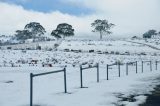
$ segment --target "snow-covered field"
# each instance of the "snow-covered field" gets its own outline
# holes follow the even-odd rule
[[[67,49],[72,50],[78,50],[87,51],[91,50],[105,52],[111,53],[112,52],[118,52],[122,54],[122,53],[129,52],[133,54],[134,53],[144,53],[142,52],[149,53],[158,52],[158,51],[148,47],[149,46],[146,46],[142,45],[129,42],[125,42],[127,41],[122,39],[120,40],[112,40],[96,41],[91,41],[93,40],[87,41],[89,40],[85,41],[80,41],[74,40],[76,41],[70,41],[70,40],[62,42],[62,43],[59,48],[61,50]],[[145,41],[143,40],[133,40],[139,42]]]
[[[33,50],[0,50],[0,106],[29,106],[30,92],[30,76],[29,78],[30,73],[38,73],[52,71],[62,69],[66,66],[67,72],[67,88],[68,92],[67,94],[63,93],[64,91],[63,77],[63,73],[52,74],[44,76],[35,77],[33,83],[34,83],[33,90],[33,101],[36,106],[121,106],[119,105],[135,106],[144,102],[145,102],[146,96],[144,95],[150,93],[155,86],[159,84],[160,68],[160,64],[158,64],[158,70],[155,69],[155,61],[159,59],[160,55],[159,51],[144,45],[137,44],[120,40],[96,41],[91,41],[65,40],[57,49],[57,51]],[[100,81],[98,84],[96,81],[96,69],[89,69],[83,71],[83,76],[84,86],[89,88],[80,88],[80,79],[79,64],[89,64],[93,65],[97,63],[101,64],[100,65]],[[118,67],[114,66],[109,68],[109,80],[106,80],[106,64],[111,64],[117,62],[122,63],[121,68],[121,78],[118,77]],[[125,63],[134,61],[138,61],[138,74],[136,74],[135,69],[135,65],[129,66],[129,74],[130,75],[126,76],[126,67]],[[153,70],[150,72],[150,64],[146,63],[144,65],[144,73],[141,72],[141,60],[152,61],[152,66]]]
[[[160,39],[136,39],[132,40],[132,41],[141,43],[153,46],[159,49],[160,49]],[[129,41],[130,41],[130,40],[129,39]]]

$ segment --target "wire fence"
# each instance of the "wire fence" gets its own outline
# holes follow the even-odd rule
[[[138,71],[138,63],[142,62],[141,63],[141,72],[144,73],[144,67],[145,63],[148,63],[150,67],[151,68],[149,68],[151,72],[153,69],[153,63],[155,63],[155,70],[158,70],[158,63],[160,63],[160,61],[154,61],[156,62],[150,61],[143,61],[137,62],[139,61],[135,61],[133,62],[128,62],[123,64],[119,62],[118,62],[111,64],[107,64],[106,66],[106,70],[107,74],[106,72],[107,76],[106,74],[107,78],[105,79],[109,80],[109,77],[110,67],[117,66],[118,76],[119,77],[121,77],[121,65],[127,64],[126,65],[126,74],[128,77],[129,73],[129,66],[135,66],[135,70],[136,70],[135,72],[137,75]],[[33,106],[33,78],[36,77],[44,75],[59,73],[61,72],[64,73],[64,93],[67,93],[67,83],[66,68],[63,68],[65,69],[54,71],[48,72],[36,74],[30,73],[30,106]],[[88,70],[94,68],[95,68],[97,73],[96,74],[96,78],[98,84],[100,80],[100,78],[99,71],[100,73],[99,67],[99,63],[96,63],[96,64],[92,66],[93,65],[88,65],[87,67],[84,65],[80,65],[80,88],[86,88],[88,87],[84,87],[83,84],[84,80],[83,82],[83,72],[84,70]]]

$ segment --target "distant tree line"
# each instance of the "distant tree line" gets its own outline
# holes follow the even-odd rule
[[[45,35],[46,31],[45,28],[39,23],[37,22],[31,22],[27,24],[26,24],[23,30],[16,30],[15,33],[15,39],[19,40],[24,41],[28,39],[33,39],[33,41],[37,40],[38,41],[44,41],[44,39],[45,36],[42,35]],[[103,39],[103,35],[107,35],[112,34],[112,33],[111,29],[116,25],[112,23],[107,22],[109,21],[107,20],[96,19],[92,24],[91,22],[91,27],[93,27],[92,33],[93,32],[98,32],[100,36],[100,39]],[[50,34],[50,35],[54,37],[58,40],[59,39],[65,39],[67,37],[73,36],[75,35],[74,32],[75,31],[73,27],[71,27],[73,26],[67,23],[61,23],[57,25],[56,29],[53,29]],[[152,29],[150,30],[149,30],[143,34],[143,38],[152,38],[152,36],[157,35],[159,34],[160,36],[160,32],[155,31],[157,30]],[[134,39],[136,37],[135,35]]]
[[[34,42],[37,38],[39,40],[43,38],[46,32],[45,28],[39,23],[37,22],[31,22],[26,25],[25,26],[23,30],[16,30],[15,33],[15,39],[24,41],[28,39],[33,39]],[[67,23],[59,23],[61,24],[57,25],[56,29],[54,29],[52,30],[50,35],[55,37],[57,39],[65,39],[67,37],[74,36],[74,31],[75,31],[72,26],[73,25],[71,25]],[[100,39],[102,39],[102,36],[105,34],[109,34],[113,33],[109,30],[116,25],[113,25],[115,24],[110,23],[106,20],[101,20],[99,19],[95,20],[92,24],[91,22],[91,27],[95,28],[91,31],[95,32],[99,32],[100,34]]]
[[[24,29],[22,30],[16,30],[15,38],[18,40],[23,40],[23,41],[28,39],[32,39],[34,40],[38,39],[39,40],[43,38],[45,36],[42,36],[46,33],[45,29],[40,23],[36,22],[30,22],[29,24],[25,25]],[[51,35],[58,39],[61,38],[70,37],[68,36],[73,36],[74,34],[74,30],[71,25],[70,25],[66,23],[61,23],[63,24],[59,24],[56,29],[52,31]]]
[[[159,34],[160,36],[160,32],[157,32],[157,31],[153,29],[148,31],[143,34],[143,38],[152,38],[152,36],[157,35]]]

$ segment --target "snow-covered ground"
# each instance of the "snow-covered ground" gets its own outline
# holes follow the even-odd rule
[[[160,49],[160,39],[136,39],[132,40],[132,41],[141,43],[149,45],[156,47]],[[130,39],[129,41],[131,41]]]
[[[33,88],[34,88],[33,94],[34,100],[33,98],[34,103],[38,106],[91,106],[113,106],[123,104],[127,104],[127,106],[135,106],[139,104],[144,102],[147,97],[143,95],[150,93],[153,89],[159,82],[156,78],[158,78],[160,74],[159,70],[151,72],[146,64],[145,73],[138,72],[138,74],[135,74],[134,66],[129,67],[129,76],[125,76],[125,66],[122,66],[121,78],[118,77],[118,72],[116,67],[110,68],[109,77],[109,81],[106,80],[106,71],[104,66],[100,66],[100,81],[98,84],[96,81],[96,69],[91,69],[84,71],[83,75],[84,86],[89,88],[80,88],[79,70],[78,66],[77,68],[67,67],[67,89],[70,94],[64,94],[63,77],[63,73],[53,74],[34,78],[34,84]],[[29,106],[29,96],[30,98],[29,91],[29,72],[37,73],[42,72],[37,70],[33,71],[29,71],[24,68],[23,70],[7,71],[3,70],[0,74],[0,102],[1,106]],[[52,67],[51,69],[46,70],[44,71],[49,71],[53,69]],[[129,98],[127,99],[123,101],[123,98]],[[138,69],[140,72],[140,65]]]
[[[65,41],[60,45],[59,49],[61,50],[68,49],[73,50],[71,49],[75,50],[79,50],[86,51],[92,50],[106,52],[110,53],[113,52],[126,53],[124,52],[137,53],[143,53],[143,52],[147,53],[154,52],[158,52],[158,51],[151,48],[148,48],[148,46],[141,45],[129,42],[127,42],[124,40],[112,40],[96,41],[91,41],[93,40],[87,41],[80,41],[74,40],[76,41],[71,41],[67,40],[69,41]],[[139,42],[142,40],[138,40]]]
[[[159,59],[160,56],[159,51],[144,45],[136,44],[120,40],[96,41],[86,41],[68,40],[63,42],[57,49],[57,51],[33,50],[0,50],[0,106],[29,106],[29,102],[30,94],[29,96],[30,80],[29,73],[38,73],[45,72],[62,69],[66,66],[67,72],[67,87],[68,93],[64,95],[63,73],[52,74],[44,76],[35,77],[33,82],[34,86],[33,95],[33,101],[36,106],[117,106],[121,105],[132,106],[136,106],[144,102],[146,98],[145,94],[150,93],[156,85],[160,84],[158,78],[160,75],[160,64],[158,64],[158,70],[155,69],[155,61]],[[89,88],[80,88],[80,79],[79,64],[89,64],[93,65],[98,62],[100,65],[100,81],[98,84],[96,81],[96,69],[89,69],[83,71],[83,78],[84,86]],[[106,80],[106,64],[111,64],[117,62],[122,63],[121,68],[121,78],[118,77],[118,67],[114,66],[109,68],[109,80]],[[126,76],[126,67],[125,63],[134,61],[138,61],[138,74],[136,74],[136,70],[134,65],[129,66],[129,74],[130,75]],[[144,73],[141,72],[141,60],[152,61],[152,67],[153,71],[150,71],[150,64],[146,63],[144,65]],[[43,68],[43,64],[51,64],[51,67],[45,65]],[[90,49],[92,52],[88,53]],[[35,60],[37,61],[35,64]]]

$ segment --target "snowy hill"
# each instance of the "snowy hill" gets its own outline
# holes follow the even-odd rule
[[[117,105],[136,106],[143,103],[146,99],[146,94],[150,94],[154,89],[155,86],[159,84],[158,78],[160,74],[159,72],[160,66],[159,62],[156,71],[155,62],[159,61],[160,55],[159,50],[153,49],[148,46],[125,41],[127,40],[106,40],[102,41],[96,40],[67,40],[60,42],[60,46],[58,46],[57,50],[49,50],[45,48],[54,47],[55,41],[45,42],[41,42],[37,45],[45,49],[37,50],[0,50],[0,96],[0,105],[3,106],[29,106],[30,92],[29,94],[30,82],[30,73],[34,74],[55,71],[66,67],[67,73],[67,86],[68,94],[64,94],[63,73],[53,74],[34,78],[33,95],[33,104],[37,106],[104,106],[113,106]],[[99,71],[100,81],[98,84],[96,81],[96,69],[89,69],[83,71],[83,82],[84,86],[89,88],[80,88],[80,69],[79,65],[84,64],[84,66],[92,66],[97,63],[99,63]],[[118,69],[117,65],[109,67],[109,81],[106,80],[106,64],[114,64],[116,63],[120,63],[121,77],[118,77]],[[129,76],[126,75],[126,63],[137,61],[137,69],[138,73],[136,74],[135,64],[130,64],[128,68],[129,68]],[[144,71],[142,74],[142,61],[148,61],[144,65]],[[23,44],[22,48],[29,45],[32,47],[31,43],[29,44]],[[152,71],[150,70],[152,67]],[[17,46],[21,45],[14,45]]]

